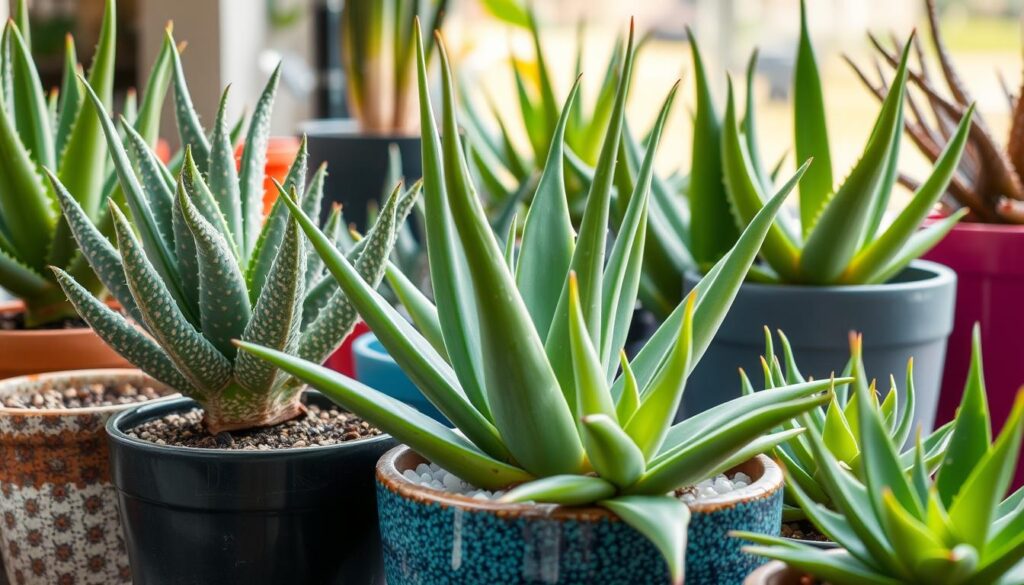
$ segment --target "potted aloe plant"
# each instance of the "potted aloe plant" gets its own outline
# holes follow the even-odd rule
[[[803,357],[805,371],[817,377],[827,376],[847,361],[847,351],[842,341],[850,330],[862,331],[873,343],[863,352],[868,371],[897,372],[912,355],[920,367],[915,370],[917,397],[915,421],[930,429],[938,398],[941,366],[952,325],[956,275],[943,265],[915,260],[953,228],[963,213],[957,213],[920,232],[918,227],[950,183],[970,132],[972,108],[964,114],[928,179],[919,186],[908,203],[887,222],[883,221],[895,185],[907,76],[908,45],[861,156],[842,183],[834,187],[824,112],[823,93],[802,5],[800,41],[795,74],[795,143],[797,156],[814,159],[800,184],[799,217],[780,216],[770,229],[761,252],[764,263],[740,291],[733,309],[694,376],[699,389],[684,406],[684,413],[700,411],[731,396],[722,386],[734,378],[735,366],[753,367],[763,325],[786,331],[796,353]],[[742,226],[746,224],[766,202],[765,188],[772,181],[754,167],[751,152],[758,147],[745,142],[730,92],[723,125],[722,164],[729,205]],[[692,289],[701,276],[695,270],[686,274],[686,286]]]
[[[131,224],[118,206],[111,207],[117,250],[87,218],[82,207],[53,174],[50,179],[84,257],[124,309],[125,316],[96,300],[72,274],[55,267],[54,272],[77,311],[108,344],[141,370],[187,397],[125,412],[107,422],[112,468],[135,584],[200,583],[381,583],[379,542],[374,526],[373,462],[393,443],[360,418],[341,410],[279,370],[234,349],[232,338],[257,342],[320,362],[339,345],[356,320],[355,310],[332,280],[321,285],[323,266],[308,251],[283,203],[276,203],[265,219],[262,214],[264,153],[279,72],[270,78],[254,109],[238,172],[225,115],[226,91],[211,134],[198,123],[177,57],[173,52],[179,131],[187,138],[181,173],[175,178],[134,131],[127,129],[127,150],[92,88],[83,84],[104,132],[132,220]],[[418,191],[395,190],[374,226],[349,257],[373,284],[379,282],[399,224],[417,199]],[[319,208],[326,170],[322,165],[306,187],[307,152],[302,147],[283,184],[311,214]]]
[[[101,295],[104,289],[75,251],[74,242],[42,174],[43,167],[51,169],[74,189],[90,220],[102,222],[112,189],[105,166],[106,151],[91,103],[83,99],[75,74],[78,63],[71,37],[66,40],[62,87],[46,96],[30,51],[30,33],[26,2],[17,4],[17,21],[7,21],[2,38],[2,58],[9,83],[4,85],[0,109],[0,140],[4,144],[3,171],[0,175],[0,285],[17,298],[0,302],[0,378],[46,371],[126,366],[125,362],[81,322],[46,266],[56,264],[76,274],[92,294]],[[112,100],[115,50],[115,2],[107,3],[101,35],[88,75],[103,102],[109,106]],[[156,143],[159,117],[168,82],[168,56],[165,47],[154,66],[141,108],[131,121],[149,144]]]
[[[768,204],[726,257],[631,362],[621,358],[640,271],[654,154],[675,88],[663,108],[626,214],[627,226],[608,251],[606,234],[612,190],[612,168],[618,148],[633,50],[631,37],[623,61],[613,110],[578,237],[574,237],[564,192],[563,139],[578,83],[563,108],[538,193],[527,218],[520,245],[499,246],[469,178],[456,120],[451,71],[441,43],[443,91],[442,143],[427,90],[425,53],[419,41],[418,54],[427,243],[437,312],[413,312],[413,326],[359,276],[356,268],[290,197],[285,201],[335,278],[383,344],[424,393],[457,427],[456,431],[361,383],[276,349],[239,341],[240,348],[307,382],[408,445],[389,452],[378,464],[378,501],[388,583],[565,583],[682,582],[684,562],[691,582],[739,583],[751,564],[722,533],[732,524],[775,533],[782,513],[778,466],[758,454],[793,434],[768,430],[828,400],[831,380],[780,388],[744,398],[675,426],[671,422],[692,364],[699,360],[794,180]],[[725,493],[693,494],[686,487],[723,472],[747,486],[730,490],[728,476],[715,479]]]
[[[420,148],[413,90],[414,75],[413,20],[418,17],[437,29],[445,16],[448,0],[381,0],[372,2],[344,2],[341,18],[341,54],[351,118],[314,120],[303,125],[302,130],[309,138],[310,154],[313,160],[327,161],[332,170],[326,181],[325,191],[329,201],[343,203],[346,217],[362,230],[367,224],[367,204],[378,197],[388,175],[389,148],[393,143],[400,149],[406,177],[413,181],[419,177]]]
[[[953,268],[958,276],[956,316],[943,381],[938,421],[951,420],[959,402],[960,384],[969,368],[968,359],[972,324],[981,321],[981,334],[990,358],[988,377],[993,413],[1008,413],[1024,374],[1024,366],[1016,339],[1024,323],[1024,311],[1016,310],[1016,301],[1024,292],[1024,183],[1024,135],[1021,131],[1023,105],[1017,93],[1007,90],[1012,124],[1005,144],[1000,145],[985,118],[976,113],[963,157],[941,201],[944,216],[966,208],[965,218],[924,257]],[[937,56],[939,76],[933,74],[915,37],[920,68],[911,72],[910,82],[925,95],[924,107],[910,101],[914,96],[906,96],[913,116],[905,122],[906,132],[921,153],[933,161],[949,138],[950,121],[962,115],[973,101],[970,92],[953,63],[941,34],[934,1],[925,0],[932,51]],[[876,38],[870,38],[885,63],[894,57]],[[877,95],[877,87],[866,74],[854,65],[866,85]],[[909,177],[900,177],[911,185],[916,182]],[[1024,470],[1016,482],[1024,482]]]
[[[116,493],[111,483],[103,425],[112,414],[166,393],[165,387],[137,371],[125,369],[129,365],[80,320],[47,266],[58,265],[82,280],[84,294],[97,303],[105,303],[104,287],[81,257],[43,172],[49,169],[75,188],[84,221],[103,231],[111,227],[102,219],[119,194],[105,168],[106,150],[93,102],[85,99],[75,75],[78,65],[72,40],[67,38],[61,90],[45,95],[30,50],[30,32],[26,1],[18,2],[14,21],[7,21],[0,44],[0,58],[7,83],[0,84],[0,262],[0,285],[14,293],[20,300],[0,303],[0,378],[7,378],[0,386],[0,456],[5,462],[0,484],[0,548],[6,561],[0,581],[33,585],[67,582],[98,585],[129,582],[128,563],[116,510]],[[152,68],[141,104],[126,103],[124,124],[150,146],[156,143],[158,123],[169,80],[171,45],[164,45]],[[109,105],[112,98],[116,29],[116,4],[112,0],[105,5],[101,32],[89,77],[99,93],[100,101]]]
[[[915,442],[910,440],[914,430],[913,416],[916,397],[912,361],[908,363],[903,391],[898,391],[895,376],[889,375],[889,392],[879,401],[875,382],[865,371],[863,359],[863,335],[850,333],[850,360],[841,374],[854,380],[851,384],[837,388],[830,403],[786,425],[785,429],[799,429],[810,425],[822,439],[822,444],[838,462],[860,481],[864,481],[863,457],[867,447],[858,432],[864,415],[858,411],[863,406],[857,397],[857,393],[868,394],[870,406],[884,423],[884,430],[903,470],[909,474],[915,465]],[[828,489],[809,439],[805,432],[774,448],[771,455],[784,465],[788,482],[795,483],[803,495],[803,500],[797,497],[793,489],[785,491],[782,536],[821,548],[834,548],[839,546],[815,528],[802,506],[802,502],[809,501],[834,511],[836,507],[828,494]],[[782,347],[781,359],[775,353],[771,333],[765,329],[765,353],[762,362],[765,389],[805,382],[787,337],[780,331],[779,336]],[[944,457],[954,425],[948,423],[927,436],[918,435],[926,469],[930,474]],[[754,394],[754,389],[745,373],[741,372],[744,395]]]
[[[1019,528],[1024,515],[1024,489],[1007,496],[1024,434],[1024,392],[1020,393],[1001,433],[993,440],[981,358],[980,339],[976,328],[970,370],[946,454],[933,472],[920,437],[915,442],[910,473],[904,471],[906,458],[899,455],[886,430],[887,423],[879,410],[871,406],[869,394],[858,393],[859,437],[864,448],[860,460],[863,477],[854,477],[829,447],[820,431],[810,427],[805,436],[819,466],[820,479],[834,505],[834,510],[815,502],[791,477],[787,485],[816,527],[844,548],[826,551],[765,535],[736,534],[757,544],[746,550],[778,560],[758,570],[745,581],[746,585],[824,583],[835,585],[891,584],[932,585],[1020,583],[1024,573],[1024,535]]]

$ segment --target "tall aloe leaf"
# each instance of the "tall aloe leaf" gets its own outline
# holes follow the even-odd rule
[[[800,261],[801,274],[805,280],[814,283],[833,283],[841,274],[857,251],[875,201],[884,187],[886,169],[891,151],[897,148],[902,128],[902,114],[910,44],[905,48],[896,79],[883,105],[862,156],[809,233]]]
[[[172,55],[175,109],[178,131],[183,145],[191,146],[193,156],[199,168],[208,169],[211,146],[194,108],[190,93],[188,89],[179,51],[174,49]],[[170,30],[166,30],[166,42],[174,46],[174,41]]]
[[[55,160],[53,139],[46,102],[41,83],[33,61],[29,44],[13,22],[8,22],[12,73],[13,99],[17,130],[27,150],[31,152],[35,161],[43,167],[54,168]]]
[[[209,166],[207,176],[210,189],[226,222],[236,248],[240,252],[245,249],[245,244],[240,190],[235,158],[235,149],[229,134],[230,130],[226,118],[226,107],[230,86],[222,94],[210,142]]]
[[[794,76],[794,110],[800,114],[794,118],[796,160],[815,159],[815,163],[800,182],[800,216],[804,237],[808,235],[816,224],[819,214],[831,196],[833,186],[832,165],[821,80],[814,51],[808,29],[806,3],[801,0],[801,29]]]
[[[450,209],[447,205],[441,154],[441,147],[428,94],[426,63],[420,29],[416,26],[417,50],[417,64],[420,104],[421,128],[429,130],[422,139],[422,166],[424,170],[425,216],[427,246],[430,257],[430,275],[445,343],[452,366],[459,378],[460,383],[475,408],[490,419],[490,409],[483,391],[483,365],[480,353],[480,332],[474,318],[474,294],[467,276],[466,260],[455,248],[456,236]]]
[[[513,456],[526,470],[543,475],[577,472],[582,465],[583,452],[572,416],[544,350],[544,346],[521,298],[485,215],[470,183],[455,119],[451,73],[444,48],[439,39],[444,93],[444,178],[449,207],[464,251],[477,306],[488,307],[488,318],[479,321],[481,354],[488,401],[495,423]],[[425,179],[440,170],[436,167],[424,166]],[[427,130],[437,137],[437,129],[431,118]]]
[[[239,176],[242,224],[245,244],[242,249],[242,258],[248,259],[254,248],[262,226],[263,186],[266,158],[266,150],[269,138],[270,126],[270,116],[280,76],[280,63],[275,69],[258,100],[251,119],[240,164]]]
[[[691,228],[691,240],[692,252],[699,263],[714,263],[726,253],[740,235],[730,213],[723,180],[721,141],[722,135],[721,123],[715,110],[705,69],[696,39],[691,30],[688,35],[690,39],[697,95],[697,106],[694,121],[693,156],[691,165],[689,194],[690,206],[694,219]]]
[[[77,77],[78,73],[76,69],[78,62],[73,38],[69,35],[65,39],[64,61],[61,87],[59,91],[58,108],[58,117],[56,125],[55,144],[55,155],[59,161],[63,159],[63,155],[69,135],[81,105],[83,96],[80,90]]]

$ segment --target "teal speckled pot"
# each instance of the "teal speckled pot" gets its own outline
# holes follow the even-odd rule
[[[662,557],[647,539],[604,509],[494,503],[452,494],[410,483],[401,473],[426,461],[403,445],[384,454],[377,466],[378,510],[388,585],[659,585],[671,583]],[[728,536],[731,529],[778,534],[781,521],[783,476],[779,467],[767,457],[760,456],[734,468],[756,479],[748,488],[692,505],[686,556],[686,585],[741,585],[747,575],[765,561],[740,551],[743,542]]]

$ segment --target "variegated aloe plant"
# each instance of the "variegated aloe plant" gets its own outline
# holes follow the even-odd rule
[[[44,168],[52,170],[73,193],[88,222],[102,221],[111,198],[117,198],[114,179],[108,168],[106,148],[93,103],[85,98],[76,75],[78,64],[71,37],[66,40],[62,87],[46,96],[29,47],[30,30],[25,0],[17,4],[16,20],[7,21],[0,43],[0,96],[0,230],[0,285],[26,302],[25,326],[39,327],[75,316],[75,311],[47,267],[56,264],[75,276],[90,294],[99,294],[103,288],[77,250],[57,203],[56,196],[43,177]],[[170,56],[174,47],[165,44],[151,71],[140,107],[126,107],[126,125],[131,125],[144,143],[155,145],[161,111],[170,78]],[[96,52],[88,76],[102,103],[110,108],[113,90],[116,28],[116,2],[108,0]]]
[[[283,204],[277,202],[265,220],[261,215],[265,151],[271,111],[278,80],[275,71],[256,105],[238,172],[225,116],[227,94],[225,90],[201,168],[191,146],[186,146],[182,170],[176,181],[136,132],[129,130],[127,152],[94,91],[85,86],[102,126],[133,221],[129,223],[119,206],[111,206],[118,250],[89,222],[84,210],[55,175],[50,179],[85,258],[134,323],[93,298],[75,277],[56,267],[53,272],[81,315],[109,345],[148,374],[201,403],[206,427],[211,433],[277,424],[301,413],[301,384],[272,366],[236,350],[230,341],[241,339],[286,351],[320,363],[339,345],[356,320],[355,310],[331,279],[323,277],[323,264],[307,255],[307,247]],[[404,194],[397,188],[384,207],[376,224],[348,257],[374,286],[382,277],[397,227],[416,200],[418,187]],[[304,189],[307,155],[304,143],[282,186],[311,213],[321,205],[325,169],[322,165]],[[178,112],[182,135],[207,136],[191,110]],[[337,233],[337,212],[330,221]],[[183,85],[175,93],[188,95]]]
[[[985,390],[979,335],[976,327],[970,372],[945,455],[934,471],[919,437],[912,452],[912,471],[905,472],[905,459],[899,455],[891,440],[881,410],[872,406],[869,393],[855,393],[859,416],[858,435],[863,448],[860,458],[861,477],[855,476],[826,444],[826,439],[816,427],[808,426],[807,443],[819,466],[819,477],[835,508],[828,508],[816,502],[793,480],[787,486],[817,528],[845,549],[837,554],[774,537],[751,534],[738,535],[758,544],[746,550],[785,562],[833,585],[1010,585],[1021,583],[1024,569],[1024,487],[1007,497],[1024,437],[1024,391],[1020,392],[1000,435],[993,441]]]
[[[634,54],[631,34],[623,59],[613,107],[578,236],[574,235],[565,198],[563,161],[564,133],[579,86],[573,89],[561,113],[542,178],[526,221],[520,245],[500,246],[489,225],[469,174],[457,126],[450,66],[441,43],[443,94],[442,130],[439,135],[426,85],[424,49],[418,51],[427,243],[436,307],[423,299],[410,309],[415,328],[372,289],[294,200],[283,198],[333,275],[391,355],[433,404],[459,428],[457,432],[361,383],[279,350],[241,342],[240,347],[324,391],[327,395],[454,474],[486,490],[516,486],[504,500],[547,502],[570,506],[598,505],[609,509],[649,538],[665,556],[675,583],[681,582],[688,510],[679,498],[666,494],[736,465],[794,435],[794,430],[770,434],[768,430],[828,400],[829,380],[784,387],[740,398],[678,424],[672,425],[690,370],[706,350],[754,258],[767,229],[797,177],[766,206],[725,257],[629,363],[622,352],[636,297],[643,252],[654,154],[675,89],[663,107],[625,216],[626,225],[608,251],[607,240],[615,157],[619,149],[628,80]]]
[[[973,108],[968,108],[928,178],[916,191],[911,200],[889,225],[882,225],[896,181],[910,45],[904,49],[895,78],[881,108],[861,157],[838,188],[834,186],[822,86],[807,26],[805,5],[801,2],[801,33],[794,80],[795,148],[798,160],[815,159],[800,183],[798,223],[781,216],[769,232],[761,255],[770,267],[759,274],[765,280],[813,285],[883,283],[897,275],[912,261],[936,244],[964,214],[959,212],[923,230],[918,229],[948,186],[964,149],[971,125]],[[727,196],[740,225],[745,225],[764,204],[766,188],[772,181],[754,166],[756,145],[750,146],[743,138],[730,91],[721,148]]]
[[[837,387],[834,397],[827,405],[785,425],[785,429],[797,429],[810,424],[822,438],[823,444],[843,467],[859,480],[864,481],[863,455],[866,449],[859,432],[864,415],[858,411],[864,406],[857,397],[858,392],[869,396],[868,404],[883,422],[886,435],[905,472],[911,474],[915,464],[914,442],[910,441],[914,425],[915,396],[912,359],[908,364],[903,392],[898,391],[895,376],[889,375],[890,388],[884,399],[879,401],[874,380],[866,374],[863,359],[863,339],[860,334],[850,333],[850,359],[841,375],[854,379],[850,385]],[[795,483],[810,500],[831,509],[835,509],[821,476],[822,472],[806,434],[802,434],[775,448],[772,454],[785,465],[788,482]],[[765,328],[766,350],[762,362],[765,389],[806,382],[797,365],[797,360],[785,335],[780,330],[779,335],[782,348],[782,360],[775,353],[770,331]],[[923,462],[931,473],[943,458],[954,423],[948,423],[921,439]],[[799,520],[808,517],[791,489],[785,492],[784,520]],[[741,369],[743,394],[754,394],[753,386]]]

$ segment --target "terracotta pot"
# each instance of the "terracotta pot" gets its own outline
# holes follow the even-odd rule
[[[22,585],[52,585],[62,583],[81,585],[106,585],[131,582],[131,576],[117,513],[117,495],[109,477],[109,460],[104,427],[108,417],[133,405],[69,409],[22,409],[0,408],[0,510],[3,516],[0,544],[10,582]],[[61,389],[85,384],[130,382],[137,385],[149,385],[169,393],[165,387],[137,370],[117,369],[99,369],[16,377],[0,382],[0,396],[50,388]]]
[[[592,507],[576,508],[528,504],[507,504],[478,500],[433,489],[412,483],[401,474],[426,460],[404,445],[386,453],[377,464],[377,495],[386,574],[388,585],[455,583],[463,585],[498,585],[526,583],[610,585],[669,584],[667,565],[650,541],[606,510]],[[782,509],[782,470],[768,458],[761,455],[736,468],[756,479],[748,488],[691,505],[692,516],[687,535],[686,584],[741,585],[745,576],[766,561],[740,551],[742,541],[727,536],[732,529],[778,534]]]
[[[103,368],[131,368],[130,364],[101,340],[89,327],[72,329],[59,329],[0,331],[0,379],[23,375],[57,371]],[[24,311],[24,304],[20,301],[0,302],[0,313],[8,314]]]
[[[297,155],[300,145],[300,140],[292,136],[270,137],[267,148],[264,180],[263,211],[266,216],[279,194],[272,178],[283,183],[292,164]],[[236,160],[239,165],[243,145],[239,145],[235,152]]]
[[[1024,226],[961,223],[925,256],[929,259],[947,265],[957,273],[958,278],[955,319],[948,350],[936,423],[941,424],[952,419],[960,402],[970,362],[972,329],[975,323],[980,323],[989,406],[997,429],[1001,427],[1012,406],[1017,390],[1024,385],[1024,344],[1020,340],[1020,333],[1024,327],[1024,252]],[[1024,485],[1024,466],[1019,465],[1016,486]]]

